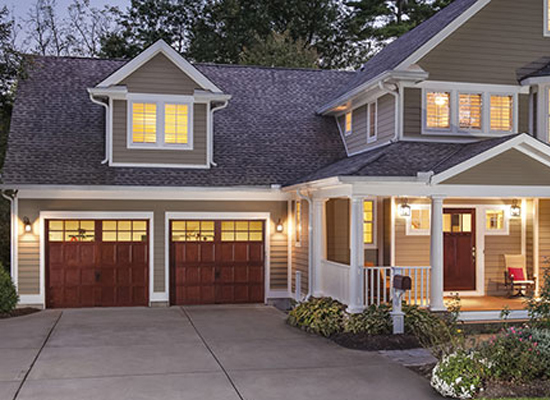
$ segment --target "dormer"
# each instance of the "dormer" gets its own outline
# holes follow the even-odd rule
[[[106,121],[106,153],[105,162],[114,167],[204,168],[210,168],[213,157],[213,112],[217,109],[226,106],[230,97],[165,42],[160,40],[113,73],[93,88],[88,89],[92,102],[101,104],[108,110]]]

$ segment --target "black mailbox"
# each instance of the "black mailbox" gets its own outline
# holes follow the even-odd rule
[[[393,283],[393,287],[394,289],[406,291],[407,290],[411,290],[412,284],[411,278],[408,276],[399,275],[395,275],[394,278]]]

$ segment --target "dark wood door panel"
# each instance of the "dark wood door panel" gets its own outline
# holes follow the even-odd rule
[[[444,291],[471,291],[476,290],[475,230],[475,209],[445,209],[444,214],[447,222],[444,228]]]

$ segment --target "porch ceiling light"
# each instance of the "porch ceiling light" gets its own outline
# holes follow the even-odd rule
[[[512,206],[511,205],[510,212],[510,216],[513,217],[521,217],[521,207],[519,206],[517,201],[516,200]]]
[[[276,226],[276,230],[278,233],[282,233],[284,230],[284,226],[281,219],[278,219]]]
[[[25,228],[25,232],[27,232],[28,233],[32,231],[32,226],[30,221],[28,217],[26,215],[23,219],[23,223]]]
[[[398,212],[399,216],[404,218],[406,217],[410,217],[411,215],[411,208],[409,204],[407,203],[403,203],[398,206]]]

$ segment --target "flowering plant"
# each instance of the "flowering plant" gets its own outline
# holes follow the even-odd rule
[[[432,371],[431,386],[443,396],[459,399],[471,399],[482,390],[483,384],[483,379],[486,374],[486,371],[492,367],[491,363],[481,357],[480,353],[474,352],[466,352],[461,350],[444,357]]]

